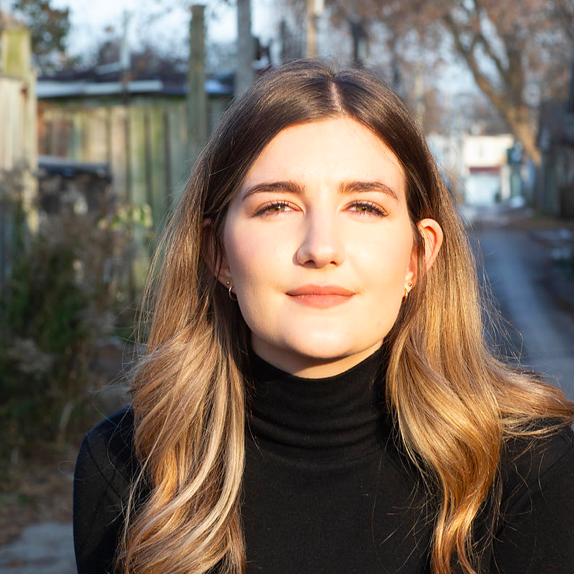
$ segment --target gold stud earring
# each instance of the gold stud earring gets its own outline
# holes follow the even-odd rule
[[[409,281],[405,287],[404,289],[403,302],[408,298],[408,295],[413,286],[413,283]]]

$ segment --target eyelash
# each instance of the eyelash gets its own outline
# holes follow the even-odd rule
[[[382,208],[373,202],[363,201],[356,201],[349,204],[354,207],[366,207],[372,211],[355,211],[359,214],[366,214],[384,217],[388,215]],[[289,202],[283,200],[270,202],[264,205],[256,211],[255,215],[263,215],[269,213],[281,213],[280,208],[290,207]],[[276,208],[276,211],[270,211]]]
[[[351,204],[354,207],[366,207],[370,209],[372,213],[378,216],[384,217],[388,215],[386,211],[376,204],[372,202],[366,201],[356,201]],[[356,211],[356,213],[364,214],[369,212]]]
[[[289,207],[289,202],[282,200],[280,201],[275,201],[265,204],[258,209],[255,213],[256,216],[265,214],[271,212],[272,209],[276,208],[280,208]],[[279,213],[280,211],[276,209],[275,213]]]

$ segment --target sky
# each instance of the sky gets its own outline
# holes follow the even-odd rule
[[[131,45],[135,47],[147,39],[167,50],[184,50],[189,26],[189,14],[188,7],[192,4],[183,0],[52,0],[53,6],[59,8],[70,7],[72,29],[69,39],[69,52],[74,55],[93,51],[96,45],[106,37],[105,29],[111,26],[116,34],[120,34],[122,29],[123,14],[126,10],[129,15],[128,37]],[[209,0],[201,3],[207,4],[207,33],[208,41],[221,42],[230,42],[236,38],[236,8],[225,5],[223,1]],[[252,0],[252,32],[265,40],[272,35],[276,25],[277,17],[273,9],[276,4],[275,0]]]

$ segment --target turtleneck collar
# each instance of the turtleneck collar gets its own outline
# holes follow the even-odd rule
[[[334,376],[317,379],[302,378],[278,369],[251,352],[252,388],[250,394],[250,413],[247,432],[251,434],[260,448],[269,448],[285,456],[303,459],[349,461],[380,450],[382,441],[388,434],[388,423],[384,407],[384,391],[383,384],[386,367],[380,349],[349,370]]]

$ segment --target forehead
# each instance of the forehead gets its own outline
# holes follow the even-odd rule
[[[243,183],[242,188],[265,181],[276,180],[294,180],[311,183],[337,183],[350,180],[373,180],[381,181],[393,189],[399,195],[404,194],[405,180],[404,171],[398,159],[386,144],[370,130],[356,121],[349,118],[336,118],[321,121],[291,126],[278,133],[267,145],[250,168]]]

